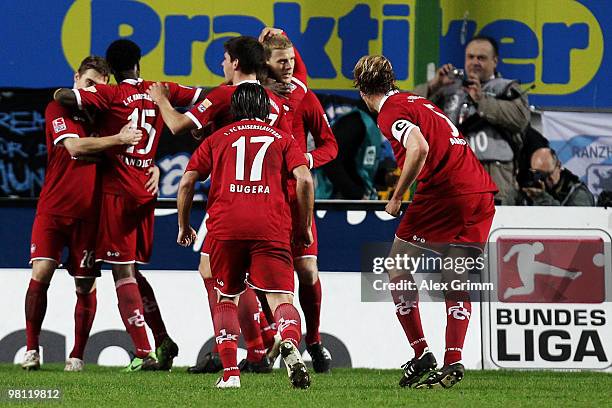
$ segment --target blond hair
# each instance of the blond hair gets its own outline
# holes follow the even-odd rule
[[[360,91],[367,95],[378,94],[384,94],[391,90],[397,89],[395,82],[395,75],[390,61],[385,57],[381,55],[373,55],[371,56],[364,56],[359,59],[353,71],[354,79],[354,86]]]
[[[266,60],[269,60],[271,56],[273,50],[283,50],[294,47],[293,46],[292,42],[285,36],[281,34],[274,34],[276,35],[271,35],[265,38],[263,44],[265,52],[265,56]]]

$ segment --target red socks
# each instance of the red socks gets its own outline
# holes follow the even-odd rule
[[[278,322],[278,330],[283,340],[289,340],[294,343],[295,346],[298,347],[301,339],[301,321],[300,316],[296,308],[290,303],[281,303],[276,309],[274,313],[275,320]]]
[[[225,381],[231,376],[239,376],[240,374],[237,364],[237,356],[238,338],[240,331],[237,306],[231,302],[221,302],[214,306],[213,315],[213,321],[215,333],[215,338],[220,358],[224,367],[223,380]]]
[[[391,292],[396,309],[396,315],[405,333],[410,345],[414,350],[416,357],[420,357],[428,346],[422,328],[418,303],[418,293],[416,290],[412,291],[406,290],[392,290]],[[391,280],[391,283],[397,284],[403,281],[407,281],[403,277],[399,276]]]
[[[264,312],[260,310],[259,320],[260,322],[260,334],[262,338],[263,342],[265,348],[268,349],[274,345],[275,337],[277,330],[275,322],[269,323],[266,316]]]
[[[305,341],[307,345],[318,343],[320,343],[320,338],[319,327],[320,323],[321,291],[321,284],[319,278],[314,285],[299,284],[299,299],[302,310],[304,314],[306,325],[306,332]]]
[[[75,325],[75,339],[74,346],[69,356],[72,358],[77,358],[83,360],[84,351],[92,326],[96,312],[97,304],[96,289],[95,289],[89,293],[82,293],[76,292],[77,300],[74,313]]]
[[[137,270],[135,272],[135,277],[137,282],[143,305],[145,321],[151,330],[153,334],[156,346],[157,348],[165,338],[168,337],[165,325],[164,323],[152,288],[143,275]]]
[[[211,317],[212,318],[215,306],[217,305],[217,293],[214,287],[217,279],[211,278],[203,279],[204,283],[207,294]],[[218,348],[216,342],[211,351],[214,353],[218,353]]]
[[[259,362],[265,354],[264,344],[260,332],[260,316],[258,299],[254,290],[248,288],[240,297],[238,308],[238,315],[240,326],[247,348],[247,360],[251,362]]]
[[[145,328],[145,321],[142,301],[138,286],[135,278],[125,278],[119,280],[115,283],[120,314],[127,331],[131,338],[136,349],[136,356],[141,358],[145,357],[152,351]]]
[[[446,348],[444,358],[444,365],[449,365],[461,361],[462,355],[462,350],[472,310],[469,293],[464,291],[447,292],[446,297],[447,324],[446,327]]]
[[[42,323],[46,312],[47,302],[47,291],[49,287],[49,283],[44,283],[31,279],[26,293],[25,304],[26,328],[26,350],[38,350],[39,346],[39,339]]]

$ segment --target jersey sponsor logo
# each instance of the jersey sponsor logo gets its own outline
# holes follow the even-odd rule
[[[470,316],[470,312],[464,306],[464,302],[456,302],[459,304],[449,307],[447,311],[447,314],[457,320],[469,320]]]
[[[57,133],[64,131],[67,129],[64,118],[62,117],[58,118],[57,118],[52,121],[54,132]]]
[[[205,99],[198,105],[197,110],[201,113],[203,113],[206,109],[212,105],[212,103],[209,99]]]

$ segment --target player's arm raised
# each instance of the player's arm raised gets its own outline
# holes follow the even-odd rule
[[[149,88],[146,92],[158,106],[162,115],[163,120],[172,133],[176,135],[189,130],[196,128],[195,123],[185,115],[175,110],[168,98],[168,88],[160,83],[155,83],[149,87]]]
[[[64,146],[72,157],[78,157],[81,155],[91,154],[100,152],[112,147],[122,145],[137,145],[142,138],[142,131],[132,127],[130,122],[124,126],[117,135],[101,137],[93,137],[79,138],[73,137],[67,138],[62,141]]]
[[[386,212],[393,216],[398,216],[400,211],[402,197],[413,183],[424,166],[429,150],[429,145],[418,127],[413,127],[405,141],[405,145],[406,150],[405,159],[402,171],[393,195],[385,209]]]
[[[186,247],[191,245],[195,240],[197,236],[196,232],[190,225],[190,216],[194,193],[195,191],[195,183],[200,179],[199,171],[191,170],[185,172],[181,179],[177,196],[178,222],[179,229],[177,239],[178,244]]]

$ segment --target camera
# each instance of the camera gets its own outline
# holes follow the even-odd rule
[[[456,68],[451,71],[449,77],[461,80],[462,84],[462,86],[466,87],[472,84],[474,82],[468,79],[464,69],[458,69]]]
[[[530,170],[526,172],[526,173],[523,179],[519,183],[521,188],[534,188],[541,189],[543,184],[549,175],[544,172],[536,170]]]

